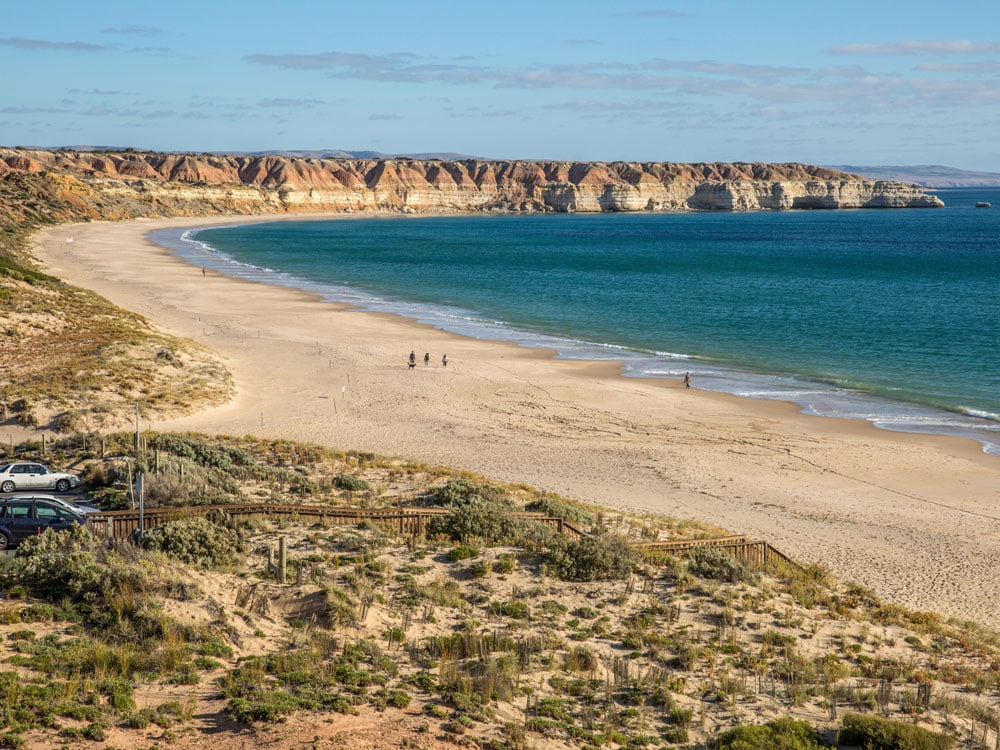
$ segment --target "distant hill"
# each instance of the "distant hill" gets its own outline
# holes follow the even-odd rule
[[[895,180],[924,187],[948,188],[967,187],[1000,187],[1000,173],[970,171],[937,165],[886,166],[827,165],[833,168],[875,180]]]

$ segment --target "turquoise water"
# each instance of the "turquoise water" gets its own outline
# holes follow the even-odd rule
[[[696,385],[756,397],[788,399],[812,413],[865,418],[887,428],[972,435],[990,452],[1000,452],[1000,190],[937,191],[948,207],[932,210],[661,214],[629,214],[380,218],[245,225],[153,237],[178,249],[194,262],[237,275],[312,289],[369,308],[402,313],[466,335],[507,339],[557,348],[563,356],[621,358],[629,375],[673,378],[691,370]],[[976,200],[992,201],[993,209],[975,209]]]

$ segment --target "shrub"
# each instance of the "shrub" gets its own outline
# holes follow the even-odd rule
[[[878,750],[946,750],[955,744],[955,738],[942,734],[933,732],[911,724],[848,712],[843,718],[840,739],[841,744],[858,746]]]
[[[544,496],[527,504],[525,510],[545,513],[547,516],[561,518],[572,523],[590,526],[594,524],[594,515],[576,504],[553,496]]]
[[[485,561],[481,560],[476,560],[469,568],[470,575],[474,578],[482,578],[488,575],[490,568],[489,564]]]
[[[142,539],[142,545],[145,549],[162,551],[169,556],[188,564],[201,565],[208,567],[222,567],[235,563],[244,549],[236,532],[213,523],[207,519],[198,517],[170,521],[146,533]]]
[[[513,554],[505,553],[498,556],[497,560],[493,564],[493,571],[499,574],[507,574],[513,571],[515,564]]]
[[[462,542],[472,539],[480,539],[489,544],[516,544],[521,537],[523,526],[518,520],[512,517],[508,509],[500,504],[474,499],[465,504],[458,506],[447,516],[432,519],[428,529],[431,534],[445,534],[450,538]]]
[[[446,556],[449,561],[454,562],[473,558],[479,556],[479,551],[474,546],[462,544],[454,547],[448,551]]]
[[[695,548],[689,556],[688,568],[692,572],[704,578],[715,580],[731,582],[753,582],[757,577],[744,565],[723,550],[709,547]]]
[[[506,498],[503,489],[490,485],[478,485],[464,479],[454,479],[448,481],[444,486],[433,491],[429,498],[436,506],[457,507],[476,501],[493,502],[501,502]]]
[[[712,740],[708,745],[714,750],[757,750],[762,747],[777,750],[816,750],[825,747],[818,734],[808,722],[782,718],[776,719],[761,726],[753,725],[739,726],[725,732]]]
[[[26,539],[17,549],[14,563],[7,576],[11,584],[23,586],[31,595],[56,602],[66,598],[81,602],[89,593],[101,591],[108,582],[108,569],[97,560],[96,553],[101,545],[100,541],[82,526],[75,526],[59,532],[49,532]]]
[[[637,560],[637,554],[624,536],[613,534],[602,534],[580,538],[579,540],[555,539],[546,557],[546,563],[556,576],[564,580],[579,581],[605,580],[623,578],[631,572]]]
[[[334,478],[333,483],[334,487],[341,490],[352,491],[362,491],[370,489],[369,483],[363,479],[348,473],[340,473]]]
[[[132,504],[127,491],[120,489],[108,487],[104,487],[96,491],[90,493],[94,503],[104,511],[126,510],[130,508]]]

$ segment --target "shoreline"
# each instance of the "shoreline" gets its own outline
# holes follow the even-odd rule
[[[280,437],[410,458],[465,469],[504,481],[521,482],[604,506],[699,520],[770,541],[797,560],[822,563],[842,578],[855,581],[898,603],[988,624],[1000,619],[1000,585],[991,574],[1000,562],[1000,464],[971,439],[884,431],[865,421],[805,415],[789,402],[753,400],[700,389],[685,390],[679,381],[623,377],[616,362],[552,358],[551,351],[458,336],[412,320],[323,301],[308,292],[202,272],[144,237],[154,229],[268,221],[341,218],[324,214],[256,217],[233,216],[60,226],[36,235],[35,254],[57,277],[92,290],[172,333],[198,341],[220,354],[236,379],[238,394],[232,402],[188,417],[152,424],[156,428]],[[404,358],[411,349],[432,352],[432,366],[408,372]],[[448,352],[449,368],[439,366],[442,352]]]
[[[482,318],[478,312],[442,304],[411,302],[384,297],[379,292],[297,277],[284,271],[247,264],[189,235],[198,231],[200,227],[149,232],[150,240],[166,247],[188,263],[213,269],[227,276],[314,293],[330,303],[351,305],[365,311],[389,313],[466,337],[512,343],[528,348],[552,350],[559,359],[618,362],[623,376],[664,380],[681,379],[690,370],[697,388],[752,399],[793,403],[803,415],[862,420],[879,429],[908,434],[940,435],[978,440],[984,453],[1000,457],[1000,426],[983,413],[961,407],[936,406],[918,401],[898,401],[864,390],[852,390],[828,381],[754,369],[685,353],[673,354],[633,350],[624,347],[529,330]],[[346,217],[333,216],[330,220],[366,218],[354,215]],[[438,217],[423,214],[412,217],[430,219]],[[384,218],[408,218],[393,214]],[[240,226],[239,221],[224,226]]]

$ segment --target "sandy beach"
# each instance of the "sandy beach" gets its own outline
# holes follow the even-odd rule
[[[699,520],[770,542],[800,562],[819,562],[844,579],[857,582],[902,605],[996,626],[1000,617],[1000,458],[988,456],[972,440],[882,432],[865,423],[800,415],[790,404],[740,399],[670,382],[621,378],[614,364],[556,360],[548,352],[452,335],[398,317],[363,312],[324,302],[303,292],[227,278],[187,264],[143,238],[152,229],[235,222],[231,217],[62,226],[39,235],[35,252],[50,273],[145,316],[162,330],[200,342],[217,352],[234,374],[239,393],[231,403],[184,418],[150,424],[149,428],[278,437],[409,458],[474,471],[503,481],[518,482],[610,507]],[[410,371],[405,358],[414,349],[419,363]]]

